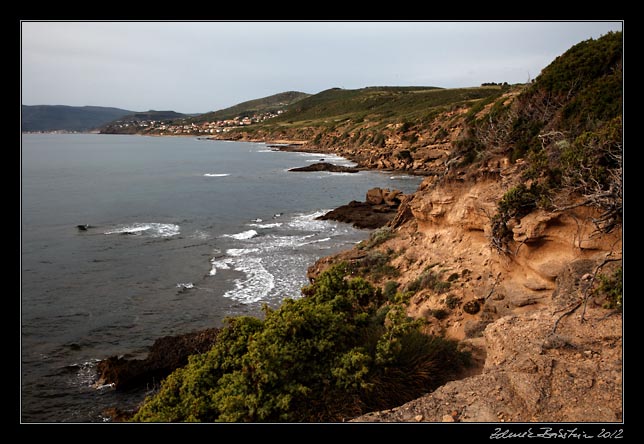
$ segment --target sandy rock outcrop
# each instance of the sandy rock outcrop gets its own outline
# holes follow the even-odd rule
[[[371,413],[355,418],[354,422],[553,422],[613,422],[622,420],[622,360],[621,315],[594,308],[587,311],[583,324],[577,314],[564,318],[553,333],[554,322],[562,315],[549,308],[543,308],[530,313],[506,316],[487,326],[484,333],[487,356],[482,374],[448,383],[429,394],[394,409]]]
[[[372,229],[379,228],[391,222],[396,217],[400,204],[408,197],[398,190],[381,189],[376,187],[367,191],[365,200],[364,202],[352,201],[348,204],[339,207],[319,217],[318,220],[333,220],[351,224],[357,228],[366,229]]]

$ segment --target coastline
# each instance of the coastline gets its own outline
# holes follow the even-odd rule
[[[127,359],[114,356],[104,356],[98,363],[96,369],[97,387],[111,386],[115,390],[126,392],[137,387],[145,386],[151,383],[157,384],[174,370],[186,364],[188,356],[192,354],[204,352],[201,348],[211,346],[217,338],[210,328],[192,330],[181,334],[158,337],[142,359]],[[303,141],[279,139],[264,140],[252,140],[218,139],[210,137],[196,137],[197,139],[205,140],[262,143],[276,151],[314,153],[314,151],[307,149],[307,142]],[[105,416],[116,422],[127,420],[133,412],[124,411],[121,406],[116,405],[104,411]],[[361,226],[353,221],[329,218],[331,219],[366,230],[374,230],[374,226]],[[322,256],[317,260],[306,265],[304,271],[308,274],[309,269],[326,256]],[[152,135],[152,137],[195,137],[187,135]],[[195,349],[194,340],[185,338],[203,338],[203,342]],[[345,203],[335,208],[332,212],[347,207],[349,203]],[[337,154],[319,150],[314,154]],[[374,168],[360,168],[361,170],[382,171]],[[335,254],[347,253],[348,249]],[[146,134],[134,134],[142,137]],[[368,189],[363,192],[368,196]]]

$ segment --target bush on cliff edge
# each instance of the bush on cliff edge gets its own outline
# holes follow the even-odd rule
[[[192,356],[188,365],[177,370],[166,379],[157,393],[146,400],[133,419],[137,421],[171,422],[184,421],[264,422],[337,421],[371,410],[389,408],[415,398],[446,382],[466,361],[466,357],[456,350],[456,342],[420,334],[420,324],[406,316],[402,304],[386,303],[380,291],[361,278],[346,280],[347,266],[340,264],[321,274],[315,283],[303,289],[304,297],[297,300],[288,299],[276,310],[267,309],[264,321],[250,317],[229,318],[216,344],[208,353]]]

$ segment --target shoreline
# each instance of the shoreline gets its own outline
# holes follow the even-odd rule
[[[112,385],[113,389],[126,392],[139,382],[146,381],[146,375],[152,375],[158,382],[166,377],[177,368],[182,367],[174,365],[181,360],[184,366],[188,355],[195,354],[181,348],[189,342],[187,338],[203,337],[205,342],[213,340],[214,334],[207,334],[211,328],[198,328],[174,335],[156,337],[153,344],[139,359],[126,359],[105,355],[98,363],[96,370],[97,384],[103,386]],[[306,142],[280,139],[267,141],[250,140],[218,139],[206,137],[196,139],[205,140],[262,143],[276,151],[309,153],[316,154],[332,154],[343,159],[351,160],[336,153],[325,153],[315,152],[305,149]],[[135,412],[124,410],[122,404],[116,404],[104,411],[104,415],[108,417],[114,422],[126,420]],[[324,255],[309,263],[304,265],[303,271],[308,275],[308,270],[320,260],[329,257],[348,252],[350,247],[330,256]],[[339,222],[366,230],[373,230],[373,227],[359,227],[353,221],[334,219]],[[156,135],[151,137],[188,137],[195,138],[195,136],[179,135]],[[332,209],[331,213],[348,206],[349,202],[345,202]],[[359,168],[366,171],[383,172],[383,170],[371,168]],[[164,347],[172,347],[172,349],[164,351]],[[133,134],[131,135],[147,136],[143,134]],[[368,190],[364,189],[365,197]]]

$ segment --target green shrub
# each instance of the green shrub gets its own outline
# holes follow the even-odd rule
[[[467,356],[458,352],[454,341],[422,335],[420,331],[421,323],[408,318],[402,304],[384,304],[382,293],[360,278],[347,280],[347,264],[339,264],[322,273],[314,283],[302,290],[305,297],[296,300],[286,299],[277,310],[266,309],[264,321],[248,317],[229,318],[216,343],[208,353],[192,356],[188,365],[175,371],[164,381],[156,394],[146,399],[132,420],[166,422],[189,421],[223,422],[336,421],[368,411],[390,408],[413,399],[447,381],[467,360]]]
[[[460,298],[457,297],[453,295],[448,295],[445,300],[445,305],[450,309],[455,309],[460,303]]]
[[[430,315],[434,317],[439,320],[445,319],[449,314],[449,311],[444,309],[434,309],[430,311]]]
[[[605,298],[604,308],[611,309],[622,309],[623,291],[623,286],[622,267],[618,267],[611,275],[599,275],[599,283],[594,292],[595,294]]]
[[[383,293],[385,298],[389,301],[393,301],[398,289],[399,285],[396,281],[388,281],[385,285]]]
[[[513,218],[519,219],[528,214],[538,207],[544,208],[549,205],[549,190],[545,187],[535,183],[529,187],[522,183],[506,192],[497,205],[497,212],[492,218],[491,222],[492,226],[492,241],[494,246],[502,250],[512,238],[513,234],[507,223]]]
[[[379,251],[371,251],[363,258],[351,264],[351,270],[354,274],[371,276],[375,280],[379,280],[385,277],[396,277],[400,274],[399,270],[389,264],[390,254],[383,253]]]
[[[415,293],[423,289],[430,289],[439,294],[446,292],[451,286],[450,282],[441,281],[439,273],[431,271],[432,266],[430,266],[417,278],[413,281],[409,282],[406,287],[406,290],[410,292]]]
[[[371,249],[376,247],[387,241],[395,236],[395,232],[388,226],[385,226],[380,228],[373,231],[370,236],[368,240],[360,242],[357,247],[360,249]]]

